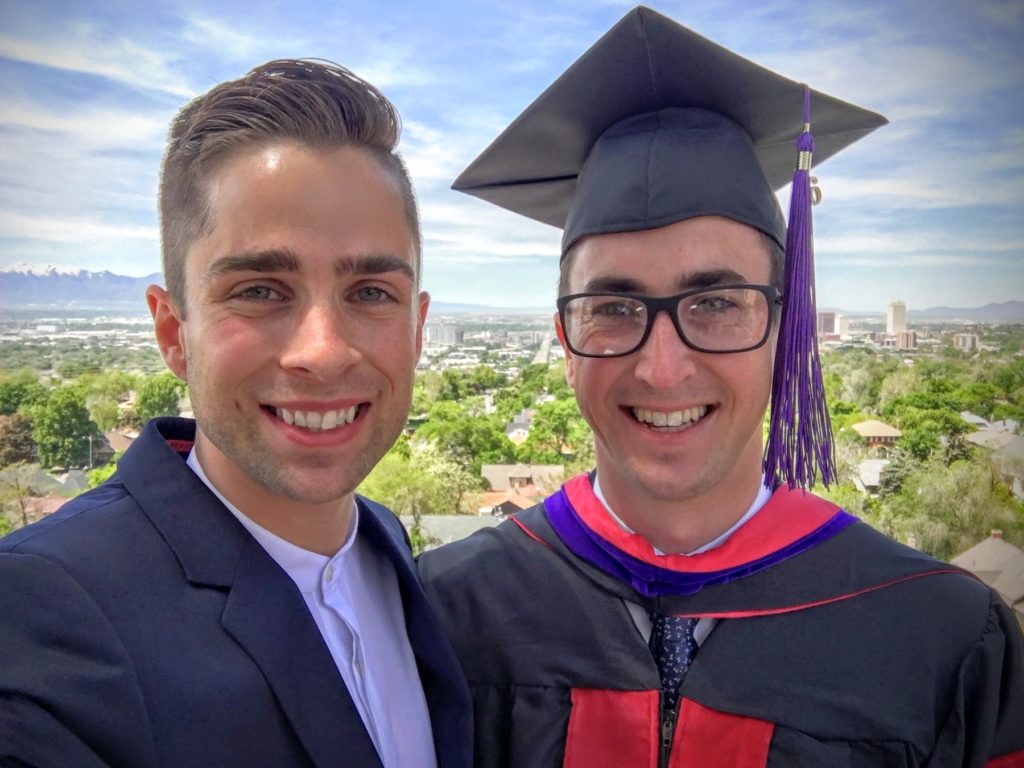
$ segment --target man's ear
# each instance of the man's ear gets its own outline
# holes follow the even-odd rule
[[[420,293],[418,299],[419,303],[418,318],[418,322],[416,332],[416,344],[415,348],[417,361],[422,353],[422,339],[423,329],[427,315],[430,301],[430,296],[426,291]]]
[[[575,372],[575,358],[565,341],[564,330],[561,323],[560,315],[557,311],[554,315],[554,323],[557,336],[565,355],[565,372],[566,380],[570,387],[574,388]]]
[[[147,303],[153,318],[156,340],[162,356],[168,368],[182,380],[187,380],[187,357],[185,348],[183,319],[173,300],[166,290],[156,285],[150,285],[146,291]]]

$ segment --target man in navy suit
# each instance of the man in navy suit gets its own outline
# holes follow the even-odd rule
[[[325,62],[275,60],[188,103],[172,124],[159,186],[165,287],[146,291],[159,346],[169,369],[187,382],[196,420],[154,419],[125,455],[112,479],[47,519],[0,540],[0,766],[382,766],[386,768],[468,766],[471,741],[468,692],[451,649],[416,580],[405,533],[391,512],[354,494],[355,488],[398,436],[406,419],[428,296],[420,291],[420,228],[409,176],[397,152],[399,116],[378,90],[341,67]]]

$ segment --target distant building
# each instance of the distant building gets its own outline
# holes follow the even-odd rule
[[[516,465],[502,464],[484,464],[481,468],[481,475],[487,483],[491,491],[503,491],[514,490],[522,495],[534,498],[547,496],[556,491],[563,481],[565,471],[563,465],[520,464]]]
[[[965,436],[966,441],[983,448],[993,451],[998,450],[1015,439],[1015,434],[1006,431],[994,428],[990,426],[978,430]]]
[[[464,343],[464,329],[456,325],[450,324],[435,324],[427,323],[424,327],[424,334],[428,343],[453,346]]]
[[[960,415],[963,420],[977,429],[984,429],[992,426],[987,420],[980,416],[969,411],[960,411]]]
[[[539,502],[539,498],[526,497],[513,490],[493,491],[485,493],[481,499],[477,515],[485,516],[489,515],[498,518],[504,518],[535,505]]]
[[[424,549],[430,549],[462,539],[485,527],[492,527],[500,522],[499,518],[488,515],[484,516],[466,515],[432,515],[426,514],[421,516],[419,521],[420,533],[427,540]],[[415,519],[410,515],[399,518],[408,531],[412,529],[416,523]]]
[[[850,427],[863,437],[868,448],[880,449],[885,452],[894,445],[902,433],[896,428],[877,420],[867,420],[853,425]]]
[[[853,478],[854,484],[861,492],[871,496],[877,496],[880,488],[881,476],[886,466],[890,465],[890,459],[867,459],[859,463]]]
[[[906,320],[906,306],[903,301],[897,300],[889,303],[887,314],[887,323],[886,330],[888,334],[895,335],[907,329]]]
[[[840,314],[836,314],[835,321],[835,332],[842,339],[848,338],[850,334],[849,319],[847,316]]]
[[[915,331],[911,330],[901,330],[896,335],[896,349],[901,350],[909,350],[917,348],[917,335]]]
[[[1018,622],[1024,627],[1024,550],[1004,540],[1002,532],[994,529],[989,537],[951,560],[952,564],[966,569],[974,574],[982,581],[994,589],[1014,612]]]
[[[979,347],[979,338],[977,334],[965,333],[958,333],[953,336],[953,341],[955,349],[965,352],[977,351]]]
[[[819,336],[835,334],[836,330],[836,313],[829,311],[821,311],[817,313],[817,333]]]

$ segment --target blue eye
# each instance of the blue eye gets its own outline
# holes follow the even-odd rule
[[[594,314],[606,317],[627,317],[635,313],[635,309],[628,302],[610,300],[606,300],[594,306],[593,311]]]
[[[723,296],[709,296],[694,305],[695,308],[706,312],[716,312],[725,311],[736,307],[735,303]]]
[[[380,302],[385,300],[390,297],[383,289],[373,286],[367,286],[359,289],[356,295],[359,300],[367,302]]]
[[[245,288],[238,292],[238,296],[244,299],[256,301],[276,301],[284,299],[280,292],[266,285],[254,285]]]

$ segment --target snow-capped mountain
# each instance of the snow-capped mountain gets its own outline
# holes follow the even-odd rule
[[[133,277],[115,274],[109,271],[94,272],[86,270],[52,265],[39,265],[22,262],[0,267],[0,306],[9,308],[20,307],[84,306],[97,307],[145,307],[144,288],[153,283],[162,283],[162,276],[158,273],[142,277]]]

